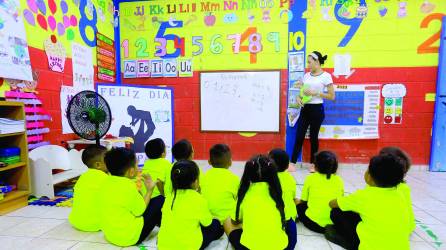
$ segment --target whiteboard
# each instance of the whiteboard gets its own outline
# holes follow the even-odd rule
[[[226,131],[249,132],[279,132],[280,114],[280,71],[265,71],[263,72],[219,72],[201,73],[200,80],[201,131]]]

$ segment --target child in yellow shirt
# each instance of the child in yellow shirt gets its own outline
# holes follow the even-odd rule
[[[171,173],[171,179],[173,186],[173,194],[166,197],[166,200],[162,209],[163,215],[160,230],[158,236],[158,249],[163,250],[178,250],[176,249],[189,250],[204,249],[214,240],[218,239],[222,236],[223,232],[219,221],[213,218],[207,206],[207,202],[204,198],[197,190],[199,190],[199,176],[200,172],[196,163],[189,160],[181,160],[174,163]]]
[[[107,169],[104,162],[104,156],[107,150],[102,146],[91,145],[82,152],[82,161],[88,168],[88,170],[80,176],[74,187],[73,198],[73,206],[68,219],[71,225],[75,228],[82,231],[93,232],[101,230],[100,226],[99,215],[103,212],[99,199],[101,195],[100,189],[107,177]]]
[[[373,157],[370,161],[369,167],[364,176],[366,182],[368,186],[349,195],[330,201],[329,205],[332,209],[331,216],[334,225],[326,227],[325,237],[330,241],[349,249],[372,250],[380,249],[381,250],[409,250],[409,237],[412,230],[410,218],[410,208],[407,203],[406,199],[398,189],[397,186],[403,181],[405,170],[405,162],[395,155],[389,154],[381,154]]]
[[[161,222],[161,209],[163,205],[165,200],[164,195],[164,184],[166,181],[167,176],[167,172],[171,169],[171,163],[165,159],[166,155],[166,149],[164,141],[160,138],[156,138],[148,141],[145,146],[145,152],[149,160],[146,160],[142,169],[142,174],[149,174],[153,180],[157,180],[157,185],[153,191],[151,199],[149,205],[149,210],[155,211],[160,212],[153,215],[157,225],[159,226]]]
[[[186,160],[193,160],[194,156],[194,150],[192,144],[186,139],[181,139],[174,144],[172,148],[172,154],[175,160],[175,161]],[[173,190],[172,187],[171,178],[170,180],[171,170],[173,165],[172,165],[168,168],[166,168],[166,176],[164,186],[164,196],[166,197],[172,194]]]
[[[404,176],[406,176],[408,171],[409,171],[411,166],[411,162],[410,158],[407,154],[407,153],[397,147],[385,147],[380,150],[379,154],[391,154],[395,156],[400,158],[404,163],[405,167],[404,168]],[[407,206],[411,208],[409,212],[411,224],[411,231],[415,230],[416,225],[415,222],[415,218],[412,205],[411,194],[411,190],[409,186],[406,182],[404,179],[400,184],[398,184],[397,188],[402,194],[405,198],[407,203]]]
[[[295,203],[296,193],[296,182],[293,176],[287,171],[289,164],[289,157],[287,153],[282,149],[278,148],[270,151],[269,156],[275,163],[277,167],[278,172],[277,174],[281,185],[282,191],[282,196],[285,206],[285,218],[287,222],[286,227],[286,232],[288,236],[288,245],[286,249],[294,249],[297,242],[297,229],[295,221],[296,220],[297,212]]]
[[[314,156],[315,168],[316,172],[309,175],[305,179],[300,201],[297,201],[298,220],[304,224],[309,229],[318,233],[325,233],[325,226],[333,224],[330,218],[330,208],[328,204],[331,200],[339,198],[344,195],[344,187],[343,180],[336,174],[338,167],[338,161],[336,156],[333,152],[327,151],[321,151]]]
[[[215,217],[222,223],[229,217],[235,206],[238,188],[240,183],[240,178],[229,170],[232,164],[232,160],[230,148],[224,144],[216,144],[210,149],[208,162],[212,167],[203,176],[200,183],[201,191],[204,197],[208,202],[209,207],[212,214]]]
[[[237,202],[235,210],[232,214],[224,223],[224,231],[228,235],[229,241],[236,250],[243,249],[285,249],[288,244],[288,238],[285,230],[286,224],[284,207],[285,207],[282,197],[282,191],[279,179],[277,175],[277,169],[273,161],[268,157],[264,155],[257,155],[246,162],[238,193]]]
[[[141,243],[150,233],[156,224],[156,215],[161,212],[152,210],[149,205],[153,190],[156,184],[149,175],[143,175],[144,182],[147,192],[143,197],[139,192],[135,182],[132,180],[136,177],[138,170],[136,156],[133,150],[124,148],[114,148],[106,153],[104,160],[110,174],[104,182],[101,191],[102,195],[100,201],[103,208],[101,216],[101,225],[105,238],[112,244],[123,247],[129,246]]]

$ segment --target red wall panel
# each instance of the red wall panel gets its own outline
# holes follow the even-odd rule
[[[334,78],[335,83],[340,84],[377,83],[381,84],[392,83],[404,83],[407,88],[407,95],[404,99],[403,110],[403,125],[385,125],[382,121],[382,110],[381,108],[380,134],[381,138],[377,140],[320,140],[320,148],[332,150],[338,154],[341,162],[359,163],[366,163],[381,147],[390,145],[399,146],[410,154],[414,163],[419,164],[427,164],[429,160],[431,130],[434,107],[434,103],[425,101],[425,94],[435,92],[437,67],[420,67],[418,68],[358,68],[350,78]],[[285,133],[287,72],[284,68],[281,79],[281,96],[280,133],[260,133],[252,137],[244,137],[237,133],[200,132],[199,72],[195,72],[193,78],[165,78],[123,79],[126,84],[149,85],[161,85],[174,87],[175,139],[188,138],[194,145],[196,159],[207,159],[209,149],[213,144],[224,142],[232,148],[234,160],[245,160],[254,154],[265,153],[275,147],[284,147]],[[54,121],[46,123],[52,132],[44,137],[57,145],[64,140],[73,139],[74,135],[61,135],[61,129],[60,100],[59,93],[61,85],[72,85],[72,74],[71,59],[67,58],[64,72],[60,73],[49,71],[47,63],[47,58],[45,52],[34,48],[30,48],[31,61],[33,69],[39,73],[38,96],[43,100],[43,107],[51,113]],[[304,150],[308,152],[308,142],[305,142]],[[327,70],[332,73],[332,68]]]

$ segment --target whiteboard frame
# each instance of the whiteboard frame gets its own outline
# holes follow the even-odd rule
[[[237,71],[210,71],[200,72],[199,77],[199,84],[200,98],[199,96],[200,102],[199,108],[200,116],[200,132],[220,133],[225,133],[229,132],[238,133],[242,132],[243,133],[263,133],[261,134],[267,133],[280,134],[281,130],[281,111],[282,113],[281,101],[282,95],[281,97],[282,85],[282,71],[280,70],[260,70],[256,71],[248,70],[239,70]],[[203,130],[202,127],[202,114],[201,110],[202,98],[201,99],[202,93],[201,94],[202,75],[204,74],[208,74],[231,73],[242,73],[240,72],[251,73],[276,72],[279,74],[279,95],[278,102],[279,109],[277,118],[279,122],[278,129],[278,131],[259,131],[245,130],[241,131],[229,130]]]

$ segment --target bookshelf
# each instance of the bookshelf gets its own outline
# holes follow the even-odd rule
[[[16,185],[17,189],[4,195],[4,198],[0,202],[0,215],[3,215],[19,208],[26,206],[28,203],[28,196],[30,192],[29,162],[28,157],[28,146],[26,130],[24,132],[5,134],[0,134],[0,147],[20,147],[20,155],[21,161],[17,163],[9,165],[0,169],[0,179],[10,185]],[[24,104],[20,102],[0,101],[0,118],[7,118],[21,120],[25,120]]]

